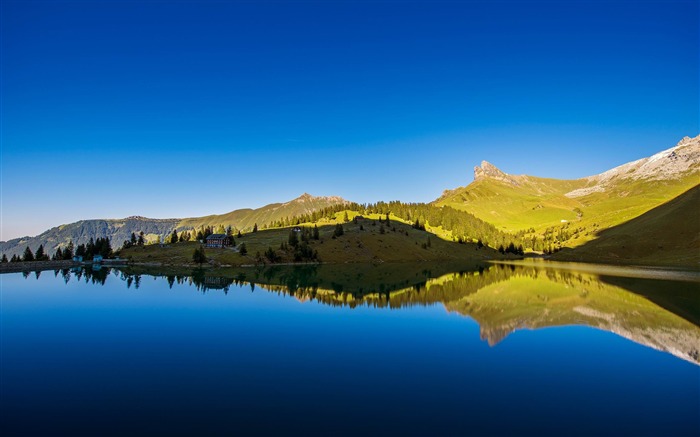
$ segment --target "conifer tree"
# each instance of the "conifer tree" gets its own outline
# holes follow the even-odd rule
[[[170,243],[174,244],[178,242],[178,235],[176,229],[174,229],[171,235],[170,242]]]
[[[40,261],[42,261],[46,259],[44,258],[48,259],[49,258],[45,256],[43,244],[41,244],[38,248],[35,255],[35,260]]]
[[[3,253],[2,258],[0,261],[2,263],[8,263],[8,259],[5,253],[4,255]]]
[[[299,242],[298,240],[297,233],[294,229],[291,229],[289,233],[288,240],[288,244],[293,247],[297,246]]]
[[[24,252],[22,259],[24,261],[34,261],[34,255],[30,248],[27,246]]]
[[[258,227],[257,223],[255,223],[253,228],[252,232],[255,233],[258,231]]]
[[[242,256],[246,256],[247,254],[247,249],[245,243],[242,243],[239,247],[239,252],[241,255]]]
[[[63,259],[66,260],[71,260],[73,257],[74,249],[74,245],[71,239],[69,242],[65,249],[63,251]]]
[[[319,235],[319,231],[317,226],[315,223],[313,231],[313,239],[315,240],[319,240],[320,236]]]
[[[207,261],[207,258],[203,247],[199,246],[201,247],[196,248],[194,252],[193,251],[193,256],[192,258],[194,262],[201,264]]]

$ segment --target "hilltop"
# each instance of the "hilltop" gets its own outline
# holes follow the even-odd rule
[[[340,197],[318,197],[305,193],[299,197],[284,203],[270,204],[257,209],[238,209],[225,214],[191,218],[156,219],[137,216],[133,216],[122,219],[104,219],[84,220],[52,228],[35,237],[23,237],[0,243],[0,252],[8,256],[21,255],[27,245],[33,252],[42,244],[48,254],[53,254],[58,247],[64,247],[72,240],[74,245],[87,244],[90,239],[108,237],[115,249],[121,246],[122,242],[129,239],[132,233],[138,234],[143,231],[148,241],[162,240],[175,229],[179,231],[195,229],[204,226],[231,226],[235,229],[244,231],[252,229],[254,225],[265,226],[277,221],[320,210],[335,205],[343,205],[350,202]]]
[[[304,261],[336,264],[351,263],[372,263],[446,261],[479,261],[505,258],[495,250],[472,243],[461,244],[444,240],[433,234],[393,219],[389,223],[378,214],[363,217],[351,212],[349,221],[345,222],[340,214],[332,220],[325,220],[318,228],[319,239],[308,238],[309,253],[316,253],[315,258],[307,257]],[[304,229],[310,231],[314,225],[305,224],[298,227],[276,228],[247,233],[235,238],[236,248],[205,248],[209,264],[216,266],[234,266],[268,264],[286,264],[300,261],[294,257],[295,251],[290,242],[290,233],[295,233],[298,243],[302,245]],[[196,242],[184,242],[175,244],[134,247],[120,251],[120,255],[134,262],[161,265],[194,265],[192,258],[194,250],[201,245]],[[343,235],[336,235],[336,226],[342,226]],[[246,248],[246,255],[242,255],[239,250],[243,243]],[[274,254],[274,262],[265,253],[271,250]]]
[[[439,206],[448,206],[468,212],[506,232],[519,233],[526,240],[530,238],[542,238],[551,244],[572,247],[578,246],[596,238],[600,231],[627,222],[680,195],[698,184],[700,175],[700,136],[693,138],[685,137],[675,146],[649,157],[622,165],[597,175],[573,180],[563,180],[524,175],[509,175],[486,161],[474,169],[475,180],[467,186],[445,191],[433,204]]]
[[[336,196],[316,197],[306,193],[288,202],[271,204],[255,209],[238,209],[228,213],[181,219],[152,219],[136,216],[123,219],[85,220],[53,228],[36,237],[27,237],[0,243],[0,252],[9,256],[21,254],[27,246],[34,252],[41,243],[49,256],[72,240],[76,246],[100,237],[110,238],[113,249],[117,249],[134,233],[144,232],[147,243],[166,241],[174,229],[188,241],[229,227],[236,233],[252,234],[252,227],[277,229],[284,240],[285,228],[299,224],[324,226],[338,223],[338,214],[373,216],[391,215],[397,226],[432,232],[434,241],[455,242],[509,248],[512,253],[531,251],[548,254],[563,249],[557,257],[585,261],[605,260],[626,263],[697,267],[700,260],[700,243],[695,225],[697,194],[682,195],[697,186],[700,179],[700,137],[684,138],[674,146],[652,156],[618,166],[600,174],[572,180],[564,180],[506,173],[487,161],[474,168],[474,181],[467,186],[445,191],[441,197],[429,204],[394,201],[360,205]],[[405,257],[389,254],[383,249],[367,257],[367,251],[354,251],[351,244],[338,256],[323,248],[325,262],[371,262],[375,259],[411,261],[420,260],[423,255],[411,254]],[[447,245],[443,250],[461,254],[460,245]],[[364,248],[372,245],[368,241],[360,241]],[[261,234],[252,239],[254,247]],[[413,241],[421,246],[425,241]],[[176,251],[164,251],[179,256]]]

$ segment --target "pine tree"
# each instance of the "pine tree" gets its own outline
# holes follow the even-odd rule
[[[255,233],[258,231],[258,227],[257,223],[255,223],[253,228],[252,232]]]
[[[247,254],[247,249],[245,243],[242,243],[239,247],[239,252],[241,256],[246,256]]]
[[[5,253],[4,255],[3,253],[2,258],[0,261],[2,263],[8,263],[8,259]]]
[[[345,211],[343,220],[347,223],[348,221],[349,223],[349,217],[347,211]]]
[[[313,231],[313,239],[315,240],[319,240],[320,236],[319,235],[319,231],[317,226],[315,223]]]
[[[240,230],[239,230],[237,234],[237,238],[240,238],[238,239],[242,238],[242,234]]]
[[[207,258],[203,247],[200,246],[194,250],[192,258],[194,262],[201,264],[207,261]]]
[[[43,244],[41,244],[38,248],[35,255],[35,260],[40,261],[48,260],[48,257],[45,256]]]
[[[85,244],[81,244],[77,246],[75,254],[77,256],[86,257],[87,255],[86,247]],[[65,256],[65,251],[64,254]]]
[[[178,242],[178,235],[176,229],[174,229],[171,235],[170,242],[172,244],[174,244]]]
[[[338,223],[335,228],[333,236],[336,237],[342,236],[344,234],[344,230],[342,224]]]
[[[29,247],[30,246],[27,246],[24,252],[22,259],[24,261],[34,261],[34,255]]]
[[[74,246],[72,240],[70,240],[67,246],[63,251],[63,259],[66,260],[70,260],[73,258]]]
[[[142,230],[139,234],[138,238],[137,243],[139,246],[143,246],[145,243],[145,235],[143,231]]]
[[[131,246],[133,246],[137,244],[137,238],[135,234],[135,233],[132,232],[130,238],[130,242]]]
[[[288,240],[288,244],[293,247],[297,246],[299,242],[298,240],[297,233],[294,229],[291,229],[289,233]]]

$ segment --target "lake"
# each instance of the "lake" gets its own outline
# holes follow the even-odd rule
[[[309,266],[243,270],[111,269],[1,274],[1,402],[3,435],[120,435],[147,434],[228,435],[549,435],[700,436],[700,279],[696,273],[642,271],[537,263],[512,265],[459,266],[449,265]]]

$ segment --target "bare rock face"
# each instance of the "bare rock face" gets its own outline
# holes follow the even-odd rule
[[[591,185],[570,192],[565,195],[571,198],[581,197],[596,192],[603,192],[616,181],[629,179],[634,180],[669,180],[678,179],[690,173],[700,172],[700,135],[694,138],[684,137],[676,146],[658,153],[650,157],[627,163],[600,174],[584,178]]]
[[[286,205],[293,203],[301,203],[322,202],[335,203],[348,204],[348,201],[339,196],[314,196],[308,193],[303,193],[301,196],[283,204]]]
[[[474,180],[476,181],[488,178],[497,180],[511,184],[516,186],[520,185],[517,180],[517,178],[502,171],[492,164],[486,161],[482,161],[481,166],[474,167]]]

